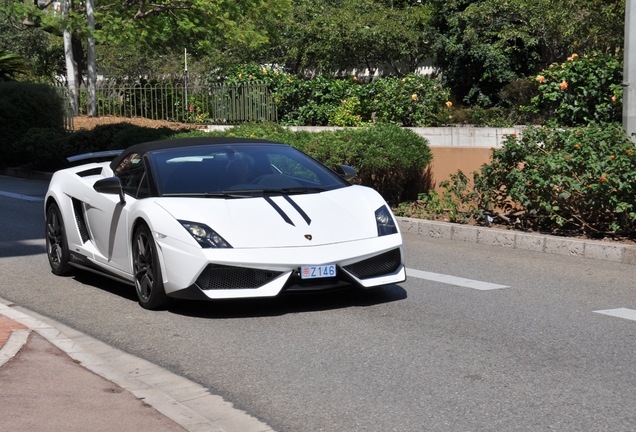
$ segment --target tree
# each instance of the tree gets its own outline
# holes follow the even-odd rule
[[[0,82],[13,81],[16,75],[26,72],[28,66],[22,57],[16,54],[9,53],[4,50],[0,47]]]
[[[0,44],[6,51],[20,55],[28,65],[27,69],[19,77],[20,80],[26,80],[36,82],[52,82],[56,75],[63,73],[64,69],[64,65],[60,62],[63,55],[61,44],[48,34],[40,29],[35,29],[23,32],[16,31],[4,17],[0,14]]]
[[[288,20],[282,23],[282,43],[271,47],[268,53],[270,61],[285,65],[288,70],[300,74],[315,73],[334,74],[350,72],[354,69],[367,68],[372,72],[383,66],[388,67],[388,74],[403,75],[414,71],[420,63],[431,55],[433,29],[430,24],[433,14],[431,8],[416,2],[390,2],[378,0],[296,0],[293,5],[293,11]]]
[[[466,104],[487,107],[499,103],[498,93],[503,85],[517,78],[528,76],[556,61],[563,61],[574,52],[581,54],[595,52],[614,53],[622,47],[623,28],[615,23],[623,23],[624,0],[565,0],[557,2],[553,0],[428,0],[436,12],[435,24],[439,36],[436,43],[435,64],[442,69],[446,84],[452,88],[457,99]]]
[[[153,46],[155,51],[162,50],[168,52],[189,47],[198,55],[203,55],[208,51],[214,51],[217,47],[231,42],[234,46],[257,47],[269,41],[270,33],[276,30],[275,21],[283,16],[289,9],[289,0],[237,0],[229,2],[221,0],[165,0],[150,3],[143,0],[100,0],[95,10],[95,30],[93,35],[98,44],[124,49],[135,46],[141,52],[144,47]],[[30,1],[0,0],[0,12],[9,18],[16,29],[38,28],[60,37],[67,31],[70,37],[70,45],[66,51],[72,58],[67,64],[76,66],[77,70],[74,77],[77,83],[81,82],[85,68],[83,44],[90,34],[87,27],[85,3],[78,0],[67,0],[68,15],[55,10],[53,0]]]

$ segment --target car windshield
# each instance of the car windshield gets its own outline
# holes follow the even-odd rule
[[[237,198],[270,194],[292,194],[311,193],[335,189],[348,186],[347,182],[315,160],[301,152],[289,146],[281,144],[243,144],[221,145],[217,144],[156,150],[148,153],[148,158],[152,174],[160,196],[196,196]]]

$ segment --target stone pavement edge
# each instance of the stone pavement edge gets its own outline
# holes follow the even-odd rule
[[[0,299],[0,429],[15,432],[99,431],[170,432],[176,431],[207,432],[273,432],[270,427],[244,412],[237,409],[202,386],[137,357],[131,355],[54,321]]]

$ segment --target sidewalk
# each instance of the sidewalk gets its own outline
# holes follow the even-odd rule
[[[234,408],[218,396],[211,395],[207,389],[148,362],[118,350],[60,324],[55,327],[36,318],[36,314],[18,310],[9,303],[0,299],[0,430],[16,432],[71,432],[75,431],[162,432],[192,431],[237,432],[264,432],[272,429],[245,413]]]

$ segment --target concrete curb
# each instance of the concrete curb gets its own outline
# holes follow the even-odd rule
[[[270,427],[245,412],[235,408],[221,397],[210,393],[208,389],[149,362],[117,349],[84,334],[29,311],[22,312],[12,307],[11,303],[0,298],[0,314],[28,328],[30,330],[14,330],[7,342],[0,352],[0,365],[14,357],[25,343],[31,331],[35,331],[88,370],[118,385],[149,405],[187,430],[193,432],[227,432],[231,431],[254,432],[262,432],[273,431]],[[48,324],[44,320],[53,322]]]
[[[636,265],[636,246],[599,241],[572,239],[565,237],[528,233],[508,230],[418,219],[413,218],[397,217],[401,231],[405,233],[411,233],[430,237],[469,242],[516,249],[553,254],[590,258],[591,259],[611,261],[632,265]]]
[[[32,330],[13,330],[9,338],[5,344],[0,348],[0,368],[9,361],[15,357],[22,347],[26,342]]]

